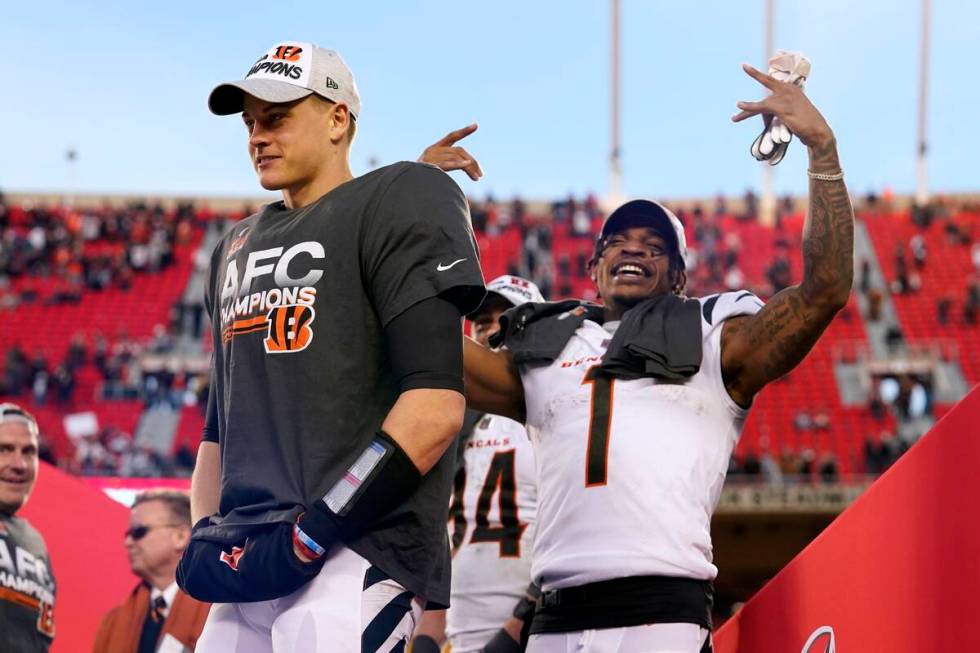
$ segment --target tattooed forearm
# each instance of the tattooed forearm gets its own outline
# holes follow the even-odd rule
[[[799,285],[782,291],[769,300],[763,310],[753,316],[736,317],[725,321],[722,333],[722,363],[723,379],[730,394],[739,404],[748,405],[752,397],[768,383],[786,374],[799,364],[816,343],[828,323],[820,319],[815,308],[803,300]]]
[[[827,181],[811,179],[809,207],[803,238],[804,277],[801,283],[777,294],[754,316],[730,319],[725,324],[722,334],[722,365],[725,384],[734,400],[744,405],[766,384],[791,371],[811,350],[836,313],[847,301],[851,289],[853,260],[853,213],[845,184],[841,181]],[[840,170],[835,143],[831,138],[827,144],[810,148],[810,171],[833,175]]]
[[[811,178],[809,184],[809,208],[803,236],[804,277],[800,287],[805,299],[819,306],[825,306],[834,313],[847,302],[851,287],[853,274],[853,212],[846,186],[843,181],[826,181]],[[841,170],[835,141],[831,140],[827,144],[809,149],[809,169],[817,173],[834,174]]]

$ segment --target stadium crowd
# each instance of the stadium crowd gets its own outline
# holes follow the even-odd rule
[[[173,211],[167,211],[159,204],[134,203],[125,207],[106,206],[96,209],[72,210],[65,206],[7,206],[0,195],[0,309],[12,309],[22,304],[42,301],[50,304],[78,303],[86,291],[98,291],[113,287],[123,289],[130,288],[135,275],[158,272],[174,264],[174,247],[189,241],[198,214],[190,203],[181,204]]]
[[[0,312],[38,302],[50,305],[81,302],[87,293],[129,288],[137,275],[153,275],[173,265],[175,247],[189,242],[195,230],[211,229],[218,234],[252,209],[233,214],[217,214],[189,202],[171,210],[149,203],[70,210],[66,206],[8,205],[0,193]],[[78,401],[78,370],[89,364],[98,371],[97,401],[138,400],[147,408],[178,411],[184,406],[206,406],[208,378],[197,369],[186,367],[175,353],[182,339],[198,342],[207,331],[203,302],[179,300],[171,306],[167,324],[155,324],[149,337],[135,338],[124,332],[76,331],[63,355],[49,359],[45,351],[30,351],[14,340],[3,354],[0,396],[30,399],[35,406],[53,405],[69,409]],[[532,279],[549,299],[582,294],[589,300],[588,264],[591,245],[604,216],[596,196],[568,197],[534,211],[519,197],[506,202],[491,196],[469,200],[476,235],[492,240],[517,233],[516,245],[508,255],[504,272]],[[696,296],[745,287],[766,298],[794,283],[792,250],[798,247],[799,229],[783,227],[798,212],[791,197],[779,202],[775,218],[772,254],[762,267],[762,278],[747,276],[745,245],[737,229],[724,229],[725,224],[751,225],[758,218],[758,199],[751,191],[735,202],[719,195],[713,202],[678,207],[677,214],[688,227],[690,251],[688,293]],[[98,433],[76,439],[74,454],[58,458],[42,437],[42,458],[79,474],[134,476],[187,475],[193,466],[193,453],[185,443],[170,455],[135,441],[133,434],[108,423]],[[868,473],[880,473],[913,442],[883,426],[888,414],[901,422],[933,413],[932,379],[909,376],[882,380],[873,389],[867,409],[883,425],[880,435],[866,437],[864,466]],[[809,479],[833,482],[839,478],[839,464],[831,452],[785,447],[776,455],[763,446],[731,461],[733,479],[778,483]],[[975,269],[959,302],[947,292],[938,299],[935,312],[940,326],[953,322],[975,326],[980,312],[980,241],[949,216],[979,207],[938,201],[927,211],[914,211],[913,220],[922,228],[941,220],[948,241],[969,249]],[[884,288],[872,283],[870,262],[861,260],[855,289],[868,299],[868,321],[879,320],[884,293],[911,294],[921,291],[923,268],[933,264],[921,233],[894,248],[895,278]],[[828,411],[816,408],[793,418],[796,431],[825,431],[830,428]],[[863,211],[888,212],[892,198],[870,195],[861,202]],[[887,334],[892,347],[901,347],[904,334],[897,330]],[[556,247],[557,241],[574,243],[573,251]],[[199,255],[195,265],[202,270],[208,257]],[[843,310],[842,319],[855,319],[848,308]]]

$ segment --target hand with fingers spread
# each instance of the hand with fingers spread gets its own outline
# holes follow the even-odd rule
[[[771,92],[765,99],[757,102],[739,101],[736,106],[742,111],[731,118],[736,123],[751,117],[762,114],[767,127],[774,116],[809,148],[823,148],[834,142],[834,135],[828,123],[806,96],[801,88],[795,84],[779,80],[772,76],[762,72],[747,64],[743,64],[744,71]]]
[[[473,133],[478,129],[478,125],[474,123],[464,127],[450,132],[435,143],[426,148],[417,161],[434,165],[447,172],[455,170],[463,170],[473,181],[477,181],[483,176],[483,172],[477,160],[463,148],[455,145],[459,141]]]

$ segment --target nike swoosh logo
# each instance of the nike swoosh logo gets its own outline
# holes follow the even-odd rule
[[[464,258],[461,258],[447,265],[439,264],[437,266],[437,271],[445,271],[450,269],[459,263],[468,259]]]

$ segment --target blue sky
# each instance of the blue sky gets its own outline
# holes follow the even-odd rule
[[[22,2],[5,9],[0,35],[7,61],[0,111],[6,156],[0,157],[0,188],[210,195],[256,195],[260,191],[245,155],[245,133],[238,118],[214,118],[206,109],[206,95],[217,82],[240,78],[258,56],[281,39],[309,40],[340,51],[355,73],[364,104],[351,160],[355,173],[365,172],[372,156],[384,163],[417,156],[422,148],[449,130],[475,120],[482,126],[464,145],[479,158],[487,175],[477,184],[458,178],[467,193],[548,198],[608,189],[609,8],[604,0],[452,2],[446,0],[279,3],[174,1],[158,3]],[[747,152],[760,125],[730,123],[736,100],[760,97],[758,85],[738,68],[742,61],[763,66],[763,2],[681,2],[622,0],[622,124],[624,188],[627,194],[672,198],[741,193],[760,184],[761,170]],[[826,0],[820,3],[782,0],[777,11],[775,47],[804,51],[814,62],[807,92],[835,129],[850,187],[859,193],[889,185],[899,192],[913,191],[920,0]],[[934,0],[930,97],[930,188],[939,191],[980,191],[980,136],[976,46],[980,41],[980,3]],[[796,142],[774,175],[777,191],[805,192],[805,150]],[[78,149],[79,159],[70,171],[63,155],[69,146]]]

